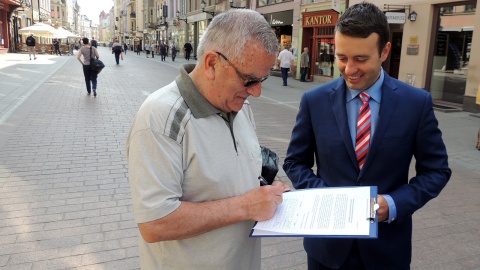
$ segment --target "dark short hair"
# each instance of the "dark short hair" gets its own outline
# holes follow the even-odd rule
[[[361,38],[368,38],[372,33],[376,33],[379,35],[378,48],[380,55],[387,42],[389,41],[390,35],[390,31],[387,18],[383,12],[375,5],[364,1],[347,8],[336,24],[335,31],[347,36]]]
[[[85,37],[83,39],[82,37],[83,44],[88,44],[89,43],[89,39]]]

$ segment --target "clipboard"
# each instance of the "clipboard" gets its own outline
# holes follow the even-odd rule
[[[283,194],[284,203],[278,206],[275,216],[266,221],[256,222],[250,233],[249,237],[294,237],[317,238],[368,238],[373,239],[378,238],[378,218],[375,211],[378,209],[377,198],[377,186],[330,187],[315,189],[297,190],[288,192]],[[332,205],[329,205],[329,200],[332,196],[336,198],[332,201]],[[343,222],[345,226],[341,229]],[[329,223],[326,227],[324,223]]]

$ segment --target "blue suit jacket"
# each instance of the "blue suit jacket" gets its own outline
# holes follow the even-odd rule
[[[297,189],[317,188],[327,186],[378,186],[378,194],[389,194],[394,200],[397,210],[397,220],[391,223],[379,222],[379,239],[357,239],[364,264],[369,269],[408,269],[411,261],[412,214],[439,194],[450,178],[451,172],[448,166],[448,158],[432,105],[432,98],[428,92],[411,86],[392,78],[386,74],[382,88],[382,100],[380,106],[378,122],[366,161],[361,172],[358,166],[348,124],[346,108],[346,95],[347,89],[344,80],[340,78],[304,93],[302,99],[283,168]],[[350,250],[353,239],[304,238],[304,246],[307,254],[328,267],[335,268],[343,265]],[[414,156],[416,176],[408,180],[409,166]],[[316,173],[312,170],[316,164]]]

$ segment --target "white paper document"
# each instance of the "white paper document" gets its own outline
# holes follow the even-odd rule
[[[353,238],[362,237],[366,237],[377,238],[377,224],[375,221],[375,210],[372,211],[372,198],[374,204],[376,197],[376,187],[341,187],[337,188],[323,188],[291,191],[283,194],[283,203],[279,205],[273,218],[266,221],[257,222],[252,230],[251,237],[284,236],[325,237],[349,237]]]

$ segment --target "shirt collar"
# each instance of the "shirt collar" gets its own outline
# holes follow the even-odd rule
[[[381,87],[384,81],[384,75],[383,68],[381,68],[380,75],[379,79],[369,88],[365,90],[355,90],[348,88],[347,101],[348,102],[349,102],[354,99],[363,91],[367,92],[373,100],[380,104],[381,100]]]
[[[179,89],[179,91],[185,102],[195,118],[204,118],[215,114],[222,115],[222,112],[213,106],[199,91],[196,87],[194,83],[189,75],[193,70],[196,66],[193,64],[186,64],[180,67],[180,74],[175,80]],[[237,112],[232,112],[230,117],[234,118]]]

